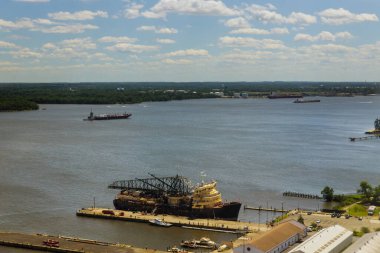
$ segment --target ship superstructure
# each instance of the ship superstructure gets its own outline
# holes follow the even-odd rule
[[[132,211],[141,211],[158,214],[169,214],[199,218],[216,218],[233,220],[237,220],[241,204],[240,202],[223,202],[221,195],[216,188],[216,182],[203,183],[195,187],[191,186],[190,181],[186,178],[181,176],[169,177],[157,177],[151,174],[152,178],[120,181],[116,181],[107,187],[111,189],[117,189],[121,190],[114,200],[114,205],[116,209]]]
[[[364,133],[368,134],[378,134],[376,135],[380,134],[380,120],[378,117],[374,122],[374,129],[366,132]]]

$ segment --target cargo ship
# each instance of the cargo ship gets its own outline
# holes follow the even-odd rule
[[[379,135],[380,133],[380,119],[378,118],[374,121],[374,125],[375,129],[367,131],[367,132],[364,133],[366,134],[374,134]]]
[[[110,120],[121,119],[125,119],[129,118],[132,114],[131,113],[113,114],[106,114],[94,115],[94,114],[91,109],[90,115],[86,118],[84,119],[85,121],[102,120]]]
[[[152,174],[149,175],[153,178],[118,181],[116,181],[109,185],[108,188],[121,190],[114,200],[113,203],[116,209],[130,211],[138,211],[156,214],[166,214],[184,216],[191,218],[223,219],[228,220],[237,220],[241,206],[241,202],[224,202],[219,192],[216,188],[216,181],[212,181],[207,183],[203,182],[195,187],[191,186],[190,181],[186,178],[181,176],[169,177],[157,177]]]
[[[309,103],[320,102],[320,100],[318,99],[313,99],[305,100],[301,98],[302,99],[298,98],[294,101],[292,102],[295,103]]]

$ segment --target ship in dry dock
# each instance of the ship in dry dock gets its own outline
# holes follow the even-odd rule
[[[139,211],[157,214],[167,214],[185,216],[192,218],[225,219],[228,220],[237,220],[241,205],[241,202],[223,202],[221,195],[216,188],[216,181],[205,183],[192,187],[189,180],[183,176],[167,177],[157,177],[150,173],[153,178],[118,181],[113,182],[108,188],[122,190],[117,195],[113,202],[116,209],[130,211]]]

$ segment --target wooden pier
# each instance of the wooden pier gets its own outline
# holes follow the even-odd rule
[[[356,141],[360,141],[365,140],[376,139],[380,138],[380,135],[369,135],[371,136],[357,137],[352,137],[348,138],[351,139],[349,140],[353,142]]]
[[[244,209],[253,210],[261,211],[276,212],[281,212],[286,213],[290,211],[288,210],[281,209],[271,208],[264,208],[260,206],[258,207],[252,207],[244,205]]]
[[[38,234],[28,234],[9,232],[0,232],[0,246],[29,249],[32,250],[49,252],[72,253],[105,253],[103,252],[112,253],[138,253],[149,252],[162,253],[165,251],[159,251],[151,249],[147,249],[135,248],[129,245],[121,244],[116,244],[79,238]]]
[[[256,231],[259,225],[254,223],[248,222],[235,221],[215,219],[193,219],[189,220],[188,217],[169,215],[157,215],[149,214],[138,212],[134,212],[110,209],[94,208],[83,208],[77,211],[77,216],[89,217],[94,218],[109,219],[133,222],[149,223],[149,220],[156,219],[158,218],[170,223],[177,227],[192,228],[208,231],[222,232],[237,233],[246,233]]]

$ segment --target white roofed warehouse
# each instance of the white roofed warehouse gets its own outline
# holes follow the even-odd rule
[[[342,253],[376,253],[380,252],[380,232],[375,232],[377,233],[372,233],[366,234],[354,243]]]
[[[352,243],[353,232],[348,230],[343,227],[339,225],[336,225],[323,229],[315,234],[293,249],[288,253],[316,253],[314,252],[323,253],[340,253]]]

